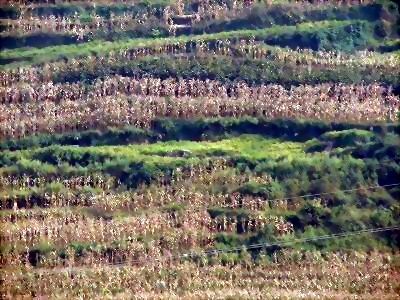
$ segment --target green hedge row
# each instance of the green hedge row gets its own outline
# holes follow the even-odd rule
[[[111,145],[123,145],[132,143],[155,142],[159,140],[203,140],[209,138],[216,138],[228,134],[258,134],[295,141],[306,141],[320,136],[327,132],[354,129],[372,130],[377,133],[391,132],[400,135],[400,125],[396,124],[351,124],[308,120],[274,119],[256,118],[248,117],[246,118],[227,118],[193,119],[188,120],[164,118],[153,121],[150,129],[141,129],[134,127],[110,128],[103,131],[91,130],[58,134],[40,134],[18,139],[7,139],[0,141],[0,151],[28,149],[53,145],[69,145],[88,146]],[[324,147],[326,140],[309,143],[310,151]]]
[[[77,41],[77,37],[69,34],[62,34],[49,32],[47,33],[37,33],[26,35],[0,35],[0,49],[4,49],[6,48],[11,49],[25,47],[31,47],[42,48],[50,46],[59,45],[67,45],[81,43],[85,42],[85,40]]]
[[[356,83],[371,83],[378,82],[389,85],[398,86],[400,82],[400,71],[387,72],[371,66],[342,65],[335,68],[319,66],[311,67],[304,65],[294,65],[268,60],[256,60],[245,58],[237,58],[221,56],[210,56],[202,57],[190,56],[186,59],[166,55],[164,56],[139,58],[133,61],[125,62],[119,61],[112,64],[85,64],[83,61],[80,70],[65,70],[52,74],[53,81],[58,83],[83,81],[90,82],[98,78],[113,74],[125,76],[154,76],[162,79],[171,78],[192,78],[218,80],[225,82],[231,82],[237,80],[244,81],[249,84],[276,83],[286,86],[304,84],[317,84],[327,82]]]

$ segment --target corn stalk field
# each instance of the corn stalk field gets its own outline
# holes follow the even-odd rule
[[[61,0],[7,1],[0,1],[0,299],[399,299],[400,289],[400,9],[396,1],[365,1],[119,0],[65,1]]]

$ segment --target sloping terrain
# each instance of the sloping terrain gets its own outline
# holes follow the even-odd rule
[[[15,299],[42,297],[69,299],[256,299],[396,299],[400,294],[399,222],[400,218],[400,103],[399,8],[394,1],[294,1],[50,1],[3,1],[0,7],[0,247],[1,278],[0,298]]]

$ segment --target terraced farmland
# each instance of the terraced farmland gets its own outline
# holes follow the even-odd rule
[[[0,298],[11,299],[341,299],[397,299],[400,295],[400,223],[400,75],[399,8],[395,1],[167,1],[3,1],[0,6],[0,271]]]

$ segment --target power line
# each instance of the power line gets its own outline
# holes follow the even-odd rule
[[[400,226],[392,226],[388,227],[374,228],[345,232],[335,234],[325,235],[314,237],[307,238],[297,239],[286,241],[271,243],[261,243],[257,244],[243,245],[236,247],[224,249],[217,249],[202,251],[198,253],[189,253],[175,256],[174,258],[185,258],[190,257],[196,255],[207,255],[221,253],[226,253],[238,251],[245,249],[247,250],[254,249],[264,248],[279,247],[290,245],[297,243],[307,243],[321,240],[334,239],[351,236],[358,235],[365,233],[375,233],[389,231],[400,230]]]
[[[369,186],[357,188],[340,190],[337,190],[333,192],[326,192],[322,193],[308,194],[297,196],[288,197],[262,200],[265,202],[271,203],[276,202],[289,200],[299,198],[318,197],[316,196],[331,195],[336,194],[342,192],[346,193],[351,192],[364,190],[368,190],[378,188],[383,188],[387,187],[400,186],[400,183],[393,183],[395,184],[390,184],[374,186]],[[191,207],[189,207],[193,213],[193,211],[208,209],[212,208],[212,206],[195,206]],[[222,205],[217,204],[219,209],[220,208],[242,208],[240,207],[232,207],[232,204],[228,204]]]
[[[363,230],[343,232],[334,234],[312,237],[272,243],[262,243],[246,245],[244,244],[240,246],[231,248],[219,249],[208,250],[197,252],[190,252],[182,254],[172,255],[168,257],[166,256],[162,258],[151,258],[147,259],[137,260],[130,261],[131,264],[137,264],[147,262],[157,262],[165,260],[173,260],[182,259],[201,256],[204,255],[209,255],[221,253],[226,253],[239,251],[244,249],[248,250],[252,250],[262,248],[281,247],[290,245],[298,243],[309,243],[315,241],[334,239],[351,236],[364,234],[365,233],[377,233],[381,232],[390,231],[400,230],[400,226],[394,226],[386,227],[363,229]],[[111,263],[107,265],[126,265],[128,263]]]
[[[287,197],[283,198],[279,198],[268,200],[268,199],[265,201],[272,202],[277,201],[288,200],[296,198],[301,198],[314,197],[318,196],[335,194],[341,192],[350,192],[363,190],[367,190],[377,188],[389,187],[394,186],[399,186],[400,184],[400,183],[396,183],[392,184],[383,185],[373,186],[369,186],[357,188],[340,190],[337,190],[333,192],[326,192],[322,193],[308,194],[297,196]]]
[[[338,190],[331,192],[318,193],[301,195],[288,197],[270,199],[262,200],[265,202],[271,203],[280,201],[284,201],[299,198],[304,198],[321,196],[326,195],[333,195],[342,192],[346,193],[351,192],[357,191],[368,190],[378,188],[392,187],[396,186],[400,186],[400,181],[399,183],[371,186],[366,186],[357,188],[349,189]],[[208,206],[194,206],[192,207],[188,207],[193,211],[202,210],[211,208]],[[217,204],[219,208],[241,208],[239,207],[234,207],[230,204],[223,205]],[[149,207],[149,209],[153,209],[155,208]]]
[[[317,197],[315,196],[328,195],[335,194],[341,192],[350,192],[362,190],[367,190],[376,188],[380,188],[398,186],[400,185],[400,183],[393,183],[395,184],[390,184],[375,186],[369,186],[357,188],[340,190],[337,190],[333,192],[329,192],[312,194],[308,194],[304,195],[296,196],[282,198],[268,199],[264,201],[266,202],[275,202],[288,200],[298,198]],[[209,209],[211,208],[207,206],[195,206],[193,207],[189,207],[191,212],[199,211]],[[218,208],[238,208],[236,207],[232,207],[231,203],[226,205],[219,205]],[[274,244],[270,246],[280,246]],[[360,231],[358,232],[362,232],[364,231]]]
[[[358,235],[365,233],[375,233],[387,231],[400,230],[400,226],[394,226],[390,227],[373,228],[356,231],[339,233],[308,238],[298,239],[273,243],[264,243],[245,245],[227,249],[216,249],[197,252],[192,252],[164,257],[170,260],[175,259],[188,258],[196,256],[222,253],[226,253],[238,251],[245,249],[249,250],[254,249],[286,246],[297,243],[305,243],[322,240]],[[391,187],[400,185],[400,183],[393,183],[395,184],[390,184],[375,186],[370,186],[351,189],[339,190],[331,192],[320,193],[289,197],[264,200],[268,202],[273,202],[298,198],[302,198],[313,197],[323,195],[335,194],[339,192],[351,192],[361,190],[367,190],[377,188]],[[152,262],[162,261],[164,258],[153,258],[147,259],[145,258],[141,260],[132,260],[128,262],[131,264],[137,264],[145,262]],[[101,265],[118,266],[128,265],[128,263],[104,263]],[[210,207],[194,207],[193,211],[200,209],[207,209]]]
[[[400,230],[400,226],[393,226],[389,227],[375,228],[361,230],[357,231],[337,233],[338,234],[325,235],[314,237],[299,239],[295,239],[293,240],[274,243],[267,243],[251,244],[247,246],[238,247],[227,249],[222,249],[212,250],[208,253],[215,253],[216,251],[221,252],[232,252],[241,250],[246,248],[246,250],[253,249],[265,248],[276,247],[284,246],[293,244],[298,243],[310,242],[322,240],[333,239],[350,236],[363,234],[364,233],[374,233],[383,232],[387,231]]]
[[[324,235],[306,238],[296,239],[285,241],[270,243],[262,243],[245,245],[245,244],[236,247],[221,249],[215,249],[196,252],[191,252],[156,258],[147,258],[134,260],[130,260],[126,262],[114,263],[102,263],[101,266],[120,267],[132,265],[137,265],[145,263],[168,261],[193,258],[221,253],[227,253],[239,251],[244,249],[251,250],[263,248],[280,247],[288,246],[299,243],[309,243],[323,240],[336,239],[368,233],[377,233],[400,230],[400,225],[376,228],[372,228],[355,231],[350,231],[327,235]],[[67,267],[60,270],[49,270],[47,269],[43,272],[50,273],[58,273],[68,271],[90,269],[90,267]],[[38,272],[41,270],[36,270],[34,271]]]

